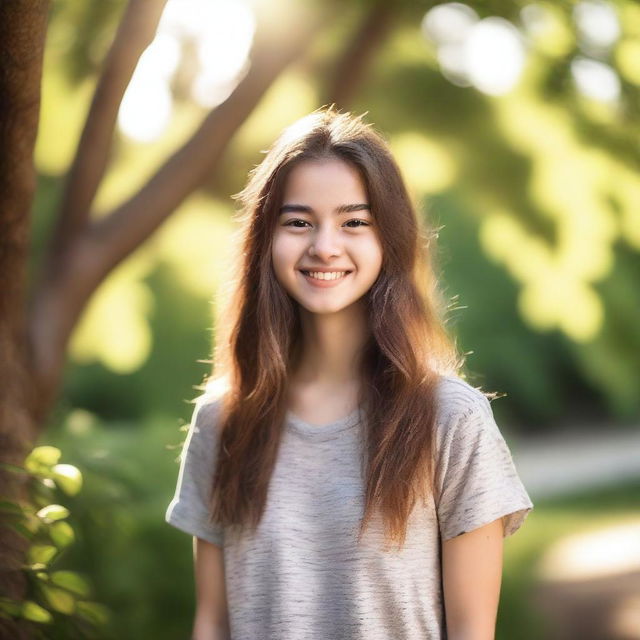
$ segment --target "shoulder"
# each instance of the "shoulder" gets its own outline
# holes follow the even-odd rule
[[[436,415],[437,437],[448,439],[455,436],[471,437],[474,433],[479,436],[480,432],[491,433],[495,436],[499,431],[494,419],[493,412],[489,400],[483,391],[473,386],[463,379],[456,376],[442,376],[438,384],[436,392]]]
[[[437,412],[440,420],[450,419],[456,417],[458,418],[476,412],[485,412],[490,409],[490,404],[486,396],[480,389],[476,388],[460,377],[447,375],[441,377],[438,383],[436,394]]]
[[[191,401],[194,405],[194,411],[198,416],[200,418],[205,415],[209,416],[218,413],[222,405],[222,398],[205,393]]]
[[[213,439],[218,427],[222,405],[223,395],[217,391],[207,388],[198,396],[190,401],[192,408],[192,413],[190,431],[193,432],[193,437],[202,440],[209,440]]]
[[[229,388],[228,382],[226,377],[220,378],[212,378],[207,381],[203,387],[197,387],[201,390],[201,394],[191,401],[195,405],[194,410],[194,414],[201,416],[211,416],[218,413],[222,406],[223,399]]]

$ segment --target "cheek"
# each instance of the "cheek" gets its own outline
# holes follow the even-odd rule
[[[377,237],[370,238],[366,245],[362,246],[362,251],[366,258],[366,264],[370,266],[368,270],[372,272],[378,273],[382,264],[382,247]]]
[[[274,270],[278,275],[289,269],[294,265],[296,260],[295,243],[291,243],[290,239],[282,235],[276,234],[273,240],[271,253]]]

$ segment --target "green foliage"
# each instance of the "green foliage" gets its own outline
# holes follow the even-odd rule
[[[554,340],[538,335],[530,335],[517,312],[517,286],[502,269],[488,261],[482,252],[478,239],[479,218],[469,215],[456,197],[438,196],[429,199],[429,211],[433,211],[434,224],[443,228],[439,231],[441,280],[447,299],[455,300],[455,306],[450,310],[447,325],[457,338],[458,346],[467,355],[465,364],[468,380],[487,391],[507,392],[506,397],[495,402],[493,406],[500,424],[514,426],[523,421],[529,421],[539,429],[545,425],[553,423],[553,418],[561,409],[562,399],[568,392],[563,377],[562,361],[565,356],[566,346],[561,336],[556,335]],[[527,366],[513,366],[525,362]]]
[[[110,613],[107,608],[91,599],[92,589],[87,579],[77,572],[55,568],[75,539],[74,529],[66,520],[71,515],[68,508],[54,501],[60,492],[70,498],[78,495],[82,487],[82,473],[73,465],[58,463],[62,452],[56,447],[46,445],[35,447],[26,458],[23,467],[6,464],[1,465],[11,472],[28,475],[28,502],[0,501],[0,507],[10,528],[29,541],[24,570],[28,587],[25,599],[20,602],[4,597],[0,597],[0,616],[7,618],[24,618],[36,624],[35,637],[51,639],[98,638],[100,628],[108,622]]]
[[[102,421],[86,411],[77,409],[70,412],[48,431],[49,442],[64,451],[66,459],[83,470],[83,488],[70,506],[76,522],[77,540],[68,550],[64,567],[82,567],[95,586],[95,598],[116,613],[101,630],[100,640],[117,640],[130,637],[166,640],[187,636],[193,613],[192,545],[190,539],[164,522],[164,514],[174,491],[178,472],[178,455],[185,436],[186,423],[181,429],[170,419],[158,412],[136,421]],[[72,585],[52,579],[52,585],[73,590]],[[183,401],[183,417],[188,418],[192,406]]]
[[[54,27],[51,35],[57,48],[63,52],[64,70],[70,83],[76,84],[98,71],[112,39],[125,4],[124,0],[104,0],[86,3],[81,0],[56,0],[52,5],[51,23]],[[68,25],[73,25],[73,29],[68,29]]]
[[[637,255],[626,246],[618,246],[616,254],[617,259],[612,271],[599,288],[601,294],[608,308],[618,307],[622,312],[611,316],[596,339],[581,350],[573,346],[575,355],[595,388],[601,389],[610,406],[612,412],[628,420],[633,420],[640,412],[640,394],[638,394],[638,381],[640,377],[640,335],[638,329],[638,311],[640,307],[640,262]]]

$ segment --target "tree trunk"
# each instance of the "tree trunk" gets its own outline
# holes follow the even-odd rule
[[[17,0],[0,3],[0,59],[3,65],[0,80],[0,128],[3,151],[0,155],[0,272],[2,279],[0,290],[0,358],[3,374],[0,384],[0,448],[3,462],[21,465],[37,431],[32,410],[34,404],[30,367],[31,355],[28,349],[26,311],[27,270],[30,235],[30,209],[36,184],[33,154],[38,124],[40,104],[40,83],[49,4],[46,0]],[[23,598],[27,584],[21,568],[28,541],[6,526],[6,516],[0,512],[0,593],[17,601]],[[25,495],[24,477],[0,468],[0,485],[3,499],[22,501]],[[30,637],[31,624],[25,621],[0,620],[0,638],[19,640]]]

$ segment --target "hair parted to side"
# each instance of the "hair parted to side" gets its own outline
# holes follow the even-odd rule
[[[221,390],[222,397],[218,423],[220,443],[212,481],[211,518],[226,526],[258,526],[264,510],[269,482],[276,459],[285,417],[288,379],[301,352],[302,338],[298,305],[277,282],[271,262],[271,245],[288,175],[297,162],[337,157],[359,170],[383,247],[382,272],[365,296],[370,336],[360,358],[361,381],[360,404],[366,408],[366,470],[365,509],[359,540],[377,509],[385,522],[385,540],[405,544],[407,520],[417,500],[433,490],[436,385],[441,375],[456,375],[465,362],[444,327],[447,308],[435,276],[435,232],[427,233],[416,213],[396,163],[383,137],[359,116],[339,112],[333,105],[316,110],[287,127],[253,170],[244,189],[233,197],[241,202],[234,268],[230,272],[224,306],[217,325],[212,373],[206,387]]]

